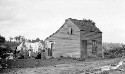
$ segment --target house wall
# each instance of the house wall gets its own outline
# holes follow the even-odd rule
[[[67,19],[62,27],[58,30],[56,31],[58,32],[56,32],[46,39],[47,41],[51,41],[55,42],[54,46],[53,47],[53,54],[52,52],[54,58],[62,56],[68,56],[78,58],[80,57],[80,31],[78,27],[75,26],[77,25],[74,25],[71,21]],[[72,28],[72,32],[73,32],[71,35],[67,33],[68,29],[68,27]]]
[[[96,32],[91,32],[85,31],[81,31],[80,33],[81,39],[80,37],[81,42],[83,40],[87,40],[87,56],[91,55],[95,55],[92,53],[92,40],[96,40],[97,42],[97,54],[101,53],[102,48],[101,50],[102,42],[102,33]],[[82,50],[82,49],[81,48],[81,50]],[[81,52],[81,54],[82,54],[82,53]]]

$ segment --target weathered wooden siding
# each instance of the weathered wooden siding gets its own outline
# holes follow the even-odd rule
[[[97,53],[101,53],[102,39],[102,33],[98,32],[91,32],[85,31],[81,31],[80,33],[81,37],[80,40],[87,40],[87,55],[93,55],[92,52],[92,40],[96,40],[97,42]],[[81,52],[81,54],[82,54],[82,53]]]
[[[79,58],[80,56],[80,31],[78,27],[75,27],[77,26],[73,24],[70,20],[66,20],[63,26],[56,32],[45,40],[56,42],[55,43],[53,47],[53,57],[67,56]],[[72,33],[71,35],[67,33],[67,28],[70,27],[71,27],[73,31],[73,35]]]

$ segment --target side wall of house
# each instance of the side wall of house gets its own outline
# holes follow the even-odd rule
[[[102,49],[101,50],[102,42],[102,33],[98,32],[91,32],[85,31],[81,31],[80,36],[81,34],[81,40],[87,40],[87,56],[91,55],[95,55],[92,53],[92,40],[96,40],[97,42],[97,54],[101,53]],[[96,28],[96,27],[95,26],[95,28]]]
[[[54,46],[53,47],[53,57],[56,57],[54,58],[62,56],[67,57],[67,56],[76,58],[80,58],[80,32],[79,28],[74,25],[71,21],[67,19],[62,27],[58,30],[56,31],[58,32],[56,32],[46,39],[47,41],[51,41],[55,42]],[[69,28],[73,29],[72,30],[72,34],[68,34]]]

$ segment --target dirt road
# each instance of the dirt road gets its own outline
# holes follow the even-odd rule
[[[72,63],[66,63],[50,66],[43,67],[29,68],[16,68],[8,69],[4,70],[4,72],[0,74],[125,74],[125,72],[123,71],[115,70],[105,71],[105,72],[98,69],[99,67],[111,64],[115,64],[119,62],[121,60],[125,60],[122,58],[123,59],[119,58],[116,58],[118,59],[106,60],[91,61],[87,62],[89,61],[85,62],[73,62],[73,64],[71,60],[70,62]],[[125,67],[124,66],[120,67],[125,70]]]

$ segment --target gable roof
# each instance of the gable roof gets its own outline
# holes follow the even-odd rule
[[[69,20],[71,20],[81,31],[85,31],[85,30],[90,31],[94,32],[92,31],[96,32],[100,32],[103,33],[99,30],[100,29],[95,26],[95,22],[94,22],[91,20],[85,20],[87,19],[80,20],[69,18]]]
[[[87,19],[80,20],[69,18],[68,19],[76,25],[80,30],[81,31],[85,31],[85,30],[89,31],[103,33],[99,30],[100,29],[95,26],[95,22],[92,22],[92,20],[85,20]],[[66,24],[63,24],[56,32],[52,34],[48,37],[45,39],[45,40],[57,33],[60,29],[61,28]],[[66,18],[65,22],[68,21]]]

